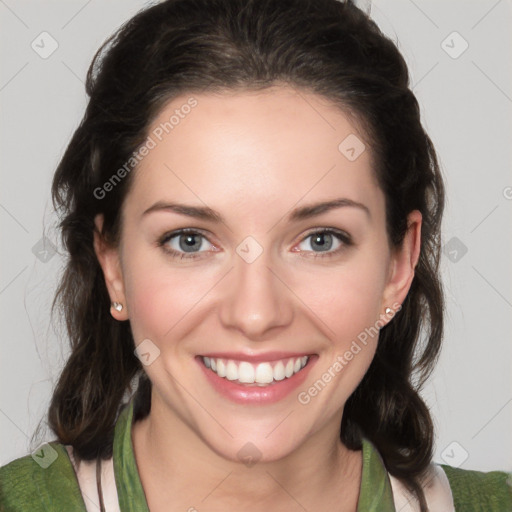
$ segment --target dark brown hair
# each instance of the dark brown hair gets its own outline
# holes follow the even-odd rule
[[[127,176],[101,199],[95,192],[126,162],[147,137],[148,126],[165,103],[181,93],[231,90],[261,90],[280,83],[321,95],[360,121],[371,146],[377,180],[385,195],[388,238],[392,247],[400,247],[407,229],[407,214],[416,208],[422,213],[421,252],[412,285],[399,313],[380,332],[378,348],[370,368],[345,406],[339,436],[349,448],[360,448],[363,435],[377,447],[389,472],[403,481],[419,498],[422,510],[427,510],[420,483],[432,458],[433,422],[419,392],[435,363],[442,339],[444,303],[438,268],[440,252],[440,227],[444,204],[444,188],[433,145],[421,125],[418,103],[410,88],[407,66],[394,43],[383,35],[373,21],[350,2],[330,0],[168,0],[139,12],[115,33],[98,51],[89,69],[86,86],[89,101],[83,120],[74,134],[56,171],[52,190],[55,207],[60,214],[63,241],[69,257],[54,304],[62,306],[71,343],[71,353],[55,389],[49,409],[49,424],[60,442],[72,445],[82,459],[111,456],[114,424],[124,399],[133,391],[132,384],[140,377],[135,404],[136,418],[149,414],[151,386],[136,355],[129,322],[116,322],[110,315],[110,301],[93,246],[94,216],[104,214],[103,237],[114,245],[119,241],[121,207],[134,173]]]

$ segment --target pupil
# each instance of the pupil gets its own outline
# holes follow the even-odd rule
[[[322,251],[326,251],[330,249],[331,249],[332,245],[332,235],[331,235],[327,233],[320,233],[313,237],[313,241],[312,245],[315,249],[314,245],[317,244],[317,245],[318,250]],[[325,240],[327,237],[327,241]]]
[[[187,252],[193,252],[189,250],[191,249],[199,249],[201,245],[201,242],[196,239],[197,235],[192,234],[192,235],[188,234],[190,235],[183,235],[180,239],[180,248],[183,250]]]

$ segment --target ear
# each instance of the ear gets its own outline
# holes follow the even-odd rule
[[[123,321],[128,319],[128,310],[125,297],[124,287],[124,283],[118,248],[113,247],[107,243],[102,233],[103,223],[103,215],[99,214],[95,217],[94,244],[94,249],[103,272],[107,289],[110,297],[111,305],[110,311],[112,316],[119,321]],[[115,302],[122,305],[122,309],[120,311],[114,308],[113,303]]]
[[[393,312],[385,317],[393,316],[399,310],[407,295],[411,286],[415,272],[415,268],[419,260],[421,245],[421,235],[422,215],[420,211],[414,210],[408,216],[408,227],[401,246],[392,251],[389,269],[388,280],[384,290],[383,299],[381,310],[384,311],[389,307]]]

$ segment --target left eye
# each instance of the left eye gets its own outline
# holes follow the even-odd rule
[[[302,242],[298,246],[301,250],[317,252],[334,252],[342,246],[342,242],[348,243],[347,237],[332,231],[319,231],[310,234],[304,238]]]

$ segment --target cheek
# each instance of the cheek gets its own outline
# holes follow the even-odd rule
[[[326,326],[323,330],[331,341],[315,372],[297,396],[299,403],[304,405],[313,404],[321,418],[326,421],[339,411],[362,380],[372,361],[378,344],[380,310],[383,284],[382,267],[375,265],[371,268],[367,266],[347,265],[347,268],[339,268],[323,275],[316,274],[313,285],[309,289],[307,304],[320,320],[316,324]],[[313,277],[309,277],[309,282],[313,284]]]
[[[190,272],[173,268],[165,262],[165,258],[149,258],[143,253],[132,251],[129,256],[124,259],[124,280],[126,297],[132,330],[136,344],[142,339],[149,338],[159,344],[168,336],[175,332],[175,326],[183,327],[183,320],[194,308],[209,289],[209,276],[199,272],[195,272],[192,279]]]
[[[330,338],[343,345],[355,338],[367,328],[374,326],[380,314],[382,294],[385,286],[385,265],[370,254],[356,257],[344,264],[319,271],[302,273],[294,278],[294,286],[300,297],[304,297],[308,307],[326,326]]]

